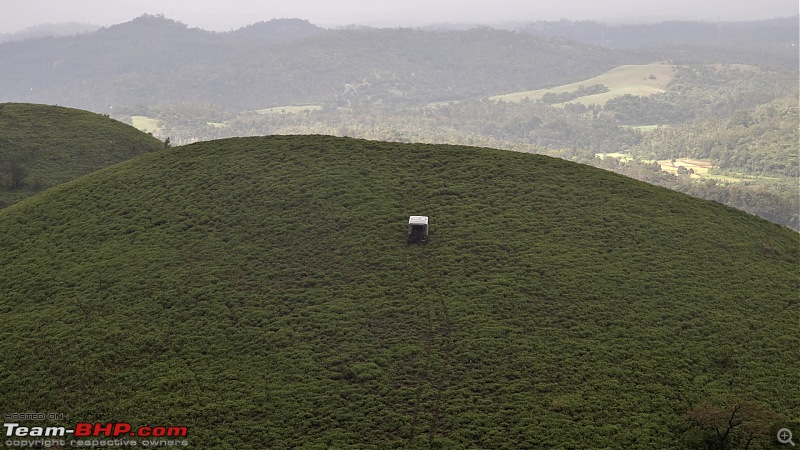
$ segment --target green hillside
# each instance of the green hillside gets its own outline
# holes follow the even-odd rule
[[[44,411],[67,414],[72,425],[77,421],[187,426],[191,448],[705,448],[715,418],[741,404],[731,444],[755,438],[750,448],[772,445],[772,429],[800,412],[799,235],[755,216],[597,169],[550,157],[470,147],[391,143],[319,136],[274,136],[205,142],[148,154],[57,187],[0,211],[0,393],[0,412]],[[429,215],[432,233],[428,245],[405,244],[408,215]]]
[[[30,196],[39,191],[147,152],[163,148],[163,144],[152,136],[145,134],[130,126],[105,116],[80,110],[55,106],[12,103],[0,103],[0,208]]]

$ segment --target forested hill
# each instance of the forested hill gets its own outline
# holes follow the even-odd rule
[[[69,36],[96,31],[100,27],[84,23],[70,22],[65,23],[51,24],[43,24],[29,27],[13,33],[0,33],[0,42],[11,41],[17,41],[29,39],[49,37]]]
[[[602,46],[580,33],[564,38],[546,34],[571,34],[546,26],[534,37],[535,25],[519,32],[482,28],[453,31],[426,31],[418,29],[323,29],[300,19],[285,19],[260,22],[225,34],[206,31],[160,16],[145,15],[131,21],[79,36],[37,39],[0,44],[0,100],[69,105],[95,111],[105,111],[112,107],[206,101],[231,112],[292,104],[332,104],[354,94],[371,104],[412,105],[473,98],[560,85],[586,79],[622,64],[648,63],[659,60],[697,60],[722,63],[750,63],[796,67],[796,52],[786,46],[796,42],[785,36],[798,28],[782,21],[767,22],[763,27],[777,26],[777,31],[759,34],[757,25],[749,26],[750,46],[706,39],[709,24],[696,25],[701,31],[682,33],[682,41],[658,31],[673,25],[645,25],[610,33],[614,43],[624,40],[650,43],[648,50],[624,51]],[[577,23],[574,28],[583,29],[589,26]],[[732,23],[723,29],[739,29]],[[691,48],[671,46],[679,42]]]
[[[332,103],[351,92],[367,93],[371,103],[412,104],[469,98],[578,81],[632,60],[621,52],[566,40],[485,28],[451,32],[435,32],[407,29],[354,29],[324,30],[296,21],[266,22],[229,33],[211,33],[159,16],[144,15],[132,21],[80,36],[9,42],[0,45],[0,100],[63,104],[95,111],[105,111],[116,106],[150,105],[188,101],[206,101],[232,111],[302,103]]]
[[[289,41],[313,36],[322,33],[324,30],[306,20],[294,19],[274,19],[267,21],[262,21],[249,25],[228,33],[228,35],[236,38],[255,39],[265,41]]]
[[[770,449],[774,427],[786,426],[800,406],[797,318],[800,283],[800,234],[742,212],[580,164],[544,156],[472,147],[392,143],[320,136],[273,136],[216,140],[148,154],[55,188],[0,211],[0,374],[0,411],[58,411],[73,421],[186,425],[191,448],[337,448],[392,449],[471,448],[705,448],[720,441],[713,426],[731,428],[727,444]],[[412,213],[430,216],[431,234],[427,245],[406,245],[407,220]],[[734,407],[744,424],[719,420]]]
[[[795,16],[768,20],[741,22],[707,22],[675,21],[647,24],[632,24],[612,25],[589,21],[530,22],[514,29],[539,36],[558,36],[577,41],[609,48],[624,49],[651,56],[655,60],[670,60],[680,64],[712,62],[733,62],[776,67],[797,68],[797,60],[800,30],[799,17]]]
[[[671,21],[647,24],[626,24],[612,25],[590,21],[540,21],[528,23],[516,28],[531,34],[545,36],[559,36],[582,42],[616,48],[640,49],[676,45],[681,45],[742,46],[767,48],[798,47],[798,16],[766,20],[743,22],[713,22]]]

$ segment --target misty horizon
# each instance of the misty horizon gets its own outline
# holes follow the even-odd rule
[[[247,0],[228,1],[223,9],[217,2],[193,2],[175,1],[168,5],[152,0],[144,0],[134,5],[109,6],[107,2],[95,0],[67,0],[56,2],[50,0],[14,1],[0,21],[0,33],[14,33],[38,26],[71,23],[84,24],[101,27],[124,23],[144,14],[159,15],[184,23],[190,27],[222,32],[237,29],[262,21],[284,18],[294,18],[306,20],[318,26],[327,28],[356,25],[378,27],[411,27],[447,24],[501,25],[527,22],[569,20],[577,21],[588,20],[610,24],[663,22],[679,20],[692,21],[719,21],[730,22],[764,20],[798,15],[798,6],[794,2],[783,0],[768,0],[758,3],[747,1],[732,2],[720,0],[699,3],[682,0],[663,5],[643,5],[632,0],[607,1],[600,4],[583,0],[565,0],[556,5],[539,5],[515,0],[498,3],[479,0],[460,2],[445,1],[431,2],[414,1],[401,4],[384,3],[376,4],[359,0],[351,0],[332,5],[314,0],[289,4],[264,4]]]

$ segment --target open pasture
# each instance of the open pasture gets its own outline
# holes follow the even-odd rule
[[[131,116],[132,124],[133,126],[141,131],[148,133],[156,132],[160,130],[157,119],[144,116]]]
[[[707,175],[709,171],[714,166],[710,160],[704,160],[689,158],[679,158],[674,160],[668,159],[657,161],[662,171],[674,174],[678,174],[679,167],[683,167],[688,170],[692,168],[693,172],[692,177],[697,178]]]
[[[284,106],[281,106],[262,109],[255,111],[261,114],[297,114],[306,113],[322,109],[322,106],[318,105],[288,105]]]
[[[525,100],[536,101],[541,99],[547,93],[557,94],[576,91],[580,86],[589,86],[601,84],[609,88],[608,92],[580,97],[570,101],[586,105],[597,104],[602,106],[609,100],[626,95],[648,96],[665,91],[667,85],[672,79],[676,66],[660,63],[643,65],[625,65],[617,67],[596,77],[582,81],[550,88],[512,93],[490,97],[490,100],[512,102],[519,102]]]

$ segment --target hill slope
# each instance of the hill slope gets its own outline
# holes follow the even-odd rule
[[[0,338],[3,342],[0,358],[0,411],[58,411],[77,421],[188,426],[190,444],[199,448],[427,448],[432,447],[523,448],[554,447],[685,448],[688,440],[702,440],[702,430],[690,429],[687,413],[732,391],[755,401],[774,416],[800,410],[798,311],[798,234],[722,205],[703,201],[586,166],[542,156],[466,147],[400,144],[318,136],[274,137],[206,142],[146,155],[60,186],[0,212]],[[429,214],[433,235],[426,246],[404,244],[409,214]]]
[[[0,103],[0,208],[35,194],[38,191],[120,162],[141,154],[163,148],[163,142],[130,126],[102,115],[64,107],[30,104]]]

